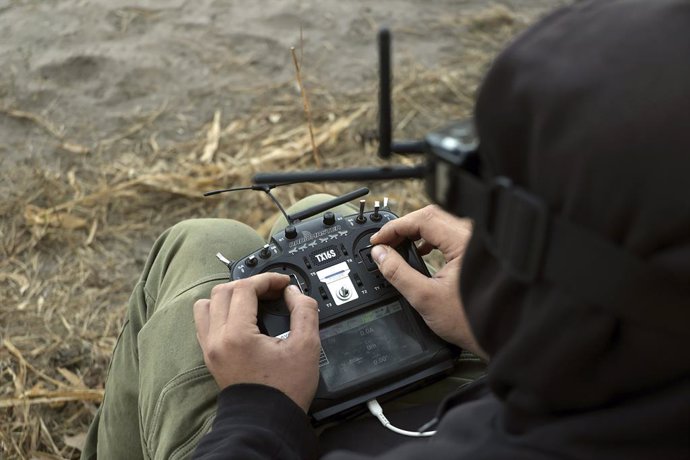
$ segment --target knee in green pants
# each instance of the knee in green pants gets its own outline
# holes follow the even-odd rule
[[[265,243],[253,229],[237,221],[216,219],[196,219],[181,222],[164,232],[156,242],[148,258],[144,271],[129,300],[126,320],[114,351],[106,386],[105,398],[89,431],[82,458],[185,458],[192,454],[198,440],[209,428],[214,415],[217,386],[206,369],[196,337],[192,308],[196,300],[209,297],[212,287],[228,280],[228,270],[214,257],[218,251],[230,259],[240,259]],[[333,197],[329,195],[316,195],[303,199],[287,211],[293,213]],[[286,224],[282,217],[274,226],[273,233]],[[336,212],[351,213],[353,208],[342,205]]]

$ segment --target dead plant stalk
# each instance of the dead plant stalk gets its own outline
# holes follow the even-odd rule
[[[294,47],[291,47],[291,53],[296,72],[296,78],[301,93],[305,114],[306,114],[312,149],[312,154],[317,168],[321,168],[321,160],[315,140],[311,110],[309,101],[305,87],[304,88],[301,72],[301,67],[297,57],[296,51]]]

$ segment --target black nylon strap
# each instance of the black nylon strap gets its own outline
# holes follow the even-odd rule
[[[660,331],[686,335],[690,324],[690,286],[683,286],[629,252],[591,231],[552,215],[539,197],[512,185],[508,179],[499,177],[488,183],[473,175],[455,169],[456,179],[448,191],[446,207],[456,214],[474,219],[476,231],[481,232],[489,251],[500,260],[506,270],[522,282],[531,283],[541,278],[554,283],[574,296],[608,310],[615,315]]]
[[[458,179],[449,190],[449,198],[445,207],[457,215],[469,217],[475,221],[475,228],[484,235],[488,249],[504,263],[504,267],[514,276],[524,282],[530,282],[536,279],[540,272],[545,245],[548,238],[549,215],[546,206],[539,198],[523,190],[514,187],[508,178],[498,177],[488,185],[479,178],[458,168],[454,171]]]

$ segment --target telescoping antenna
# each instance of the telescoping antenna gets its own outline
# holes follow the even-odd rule
[[[427,144],[423,140],[411,141],[401,141],[393,142],[392,137],[392,123],[393,119],[392,100],[392,84],[393,80],[392,71],[391,33],[388,29],[382,28],[378,34],[379,74],[379,142],[378,155],[382,158],[386,159],[390,158],[392,153],[401,154],[422,154],[426,152],[427,148]]]
[[[391,44],[390,31],[384,28],[379,31],[378,36],[379,69],[379,144],[378,155],[382,158],[389,158],[391,155],[392,133],[392,116],[391,83],[392,79],[391,70]]]
[[[392,153],[401,154],[425,154],[428,150],[428,146],[425,140],[392,142],[392,113],[391,88],[392,84],[391,59],[391,32],[384,27],[378,34],[379,72],[379,144],[378,155],[383,158],[389,158]],[[278,182],[287,182],[291,183],[325,181],[356,181],[425,178],[427,169],[426,164],[419,164],[415,166],[397,166],[369,167],[335,170],[303,171],[268,173],[257,173],[252,180],[256,184],[268,184]]]

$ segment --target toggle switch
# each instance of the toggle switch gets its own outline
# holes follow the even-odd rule
[[[365,223],[367,219],[364,215],[365,207],[366,200],[362,199],[361,198],[360,203],[359,213],[356,219],[355,219],[357,223],[361,224]]]
[[[380,207],[380,203],[377,199],[377,201],[375,201],[374,209],[374,213],[370,217],[372,221],[376,222],[380,221],[382,217],[380,213],[379,214]]]

